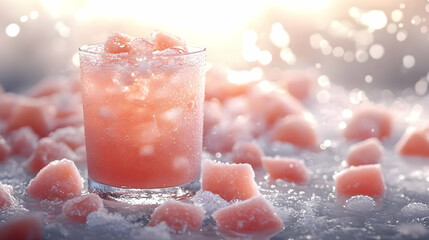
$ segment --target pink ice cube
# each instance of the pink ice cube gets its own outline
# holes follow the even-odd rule
[[[19,129],[12,132],[9,137],[8,140],[11,146],[11,153],[16,155],[20,155],[26,157],[30,157],[33,152],[37,146],[38,138],[37,134],[29,127],[23,127]]]
[[[52,106],[40,100],[23,98],[17,104],[13,110],[10,117],[7,122],[9,131],[13,131],[22,127],[28,126],[38,135],[42,137],[47,135],[51,131],[53,127],[53,120],[55,111]]]
[[[0,94],[0,119],[3,120],[7,121],[10,117],[18,102],[20,98],[20,96],[16,94],[10,93],[2,93],[4,94]]]
[[[305,165],[304,161],[292,158],[288,158],[278,157],[274,158],[270,157],[263,157],[262,160],[263,165],[269,174],[270,178],[274,180],[277,179],[282,179],[286,181],[298,183],[303,184],[307,183],[309,179],[309,172]]]
[[[4,207],[8,207],[12,206],[15,202],[15,198],[13,196],[13,190],[12,186],[6,184],[2,184],[0,181],[0,209]]]
[[[76,154],[64,143],[49,137],[45,137],[40,140],[35,150],[29,159],[27,166],[28,170],[32,172],[36,173],[51,162],[55,160],[59,160],[65,158],[73,160],[77,159],[76,158]]]
[[[302,113],[303,109],[301,103],[293,97],[288,93],[283,90],[281,90],[279,86],[273,83],[266,81],[262,81],[255,86],[249,93],[249,102],[250,110],[255,119],[259,119],[265,122],[268,126],[272,126],[280,119],[288,115],[293,114],[298,114]]]
[[[41,81],[36,85],[33,87],[28,91],[28,95],[34,98],[38,98],[50,96],[63,92],[70,90],[70,84],[66,79],[57,77],[57,78],[50,77]]]
[[[244,200],[260,194],[256,183],[254,179],[255,175],[251,165],[247,164],[232,164],[222,163],[210,160],[203,160],[201,181],[202,181],[201,187],[203,191],[209,191],[215,194],[217,194],[224,199],[228,201],[235,199]]]
[[[20,217],[9,221],[0,225],[0,239],[5,240],[43,240],[43,226],[40,218],[36,216],[23,216],[25,217]]]
[[[153,44],[146,40],[147,39],[140,38],[136,38],[129,43],[131,50],[130,49],[130,54],[137,55],[148,55],[152,54],[154,48]]]
[[[312,148],[316,147],[317,143],[317,137],[312,123],[307,120],[303,115],[289,115],[278,121],[276,125],[273,127],[271,135],[271,141],[277,141],[292,144],[299,147],[308,148]]]
[[[347,123],[347,125],[343,133],[344,137],[348,140],[363,140],[368,138],[375,137],[380,139],[389,138],[391,134],[392,128],[392,116],[389,110],[383,107],[379,106],[364,106],[354,111],[352,116]]]
[[[111,53],[116,54],[120,53],[129,52],[131,49],[130,43],[132,39],[131,37],[125,34],[120,33],[116,32],[117,33],[112,33],[107,39],[104,46],[104,49],[106,53]]]
[[[153,43],[153,51],[160,51],[165,50],[171,48],[177,48],[185,50],[187,49],[186,44],[186,42],[178,37],[171,35],[171,34],[160,31],[153,31],[150,37],[150,41]]]
[[[83,187],[82,179],[75,165],[72,161],[65,159],[61,160],[57,160],[50,163],[39,172],[34,179],[31,180],[27,188],[27,192],[30,196],[42,199],[54,200],[55,199],[66,200],[74,197],[80,195]]]
[[[188,203],[184,203],[174,200],[168,200],[168,201],[157,207],[154,211],[149,222],[148,226],[154,226],[162,222],[164,222],[172,229],[177,232],[182,232],[188,230],[195,231],[199,230],[201,226],[205,216],[205,212],[203,207],[193,205]]]
[[[65,144],[69,147],[74,150],[84,145],[85,143],[84,127],[66,127],[64,128],[60,128],[55,130],[55,131],[50,133],[48,137],[58,142],[61,142]]]
[[[11,151],[11,148],[7,141],[0,135],[0,162],[2,162],[8,159],[9,156]]]
[[[241,116],[232,120],[225,118],[218,124],[212,127],[204,137],[204,146],[207,151],[213,154],[219,152],[223,153],[226,152],[230,152],[237,141],[244,141],[253,139],[253,134],[252,130],[257,129],[254,123],[248,118]]]
[[[207,134],[212,127],[221,122],[223,115],[222,105],[220,103],[217,99],[213,99],[215,100],[205,101],[204,104],[204,121],[203,128],[204,136]]]
[[[253,168],[257,168],[262,166],[262,162],[263,152],[259,145],[254,142],[237,142],[234,146],[232,150],[232,154],[231,158],[233,163],[246,163],[250,164]]]
[[[77,222],[85,223],[89,214],[96,211],[104,209],[103,201],[98,195],[93,193],[89,193],[89,194],[78,196],[65,202],[62,209],[62,213],[70,219]]]
[[[244,79],[240,78],[234,79],[231,74],[235,72],[225,67],[219,66],[213,66],[207,71],[206,75],[205,100],[217,99],[222,102],[223,102],[227,99],[245,94],[256,82],[250,79]]]
[[[277,216],[271,204],[262,196],[256,196],[244,201],[240,201],[221,209],[215,211],[212,215],[217,224],[218,228],[221,230],[225,230],[237,233],[252,234],[256,233],[269,232],[274,234],[282,230],[284,227],[282,220]]]
[[[379,163],[383,153],[383,147],[380,142],[377,138],[371,138],[355,144],[350,147],[347,158],[347,162],[349,166],[356,166],[370,164],[374,164]]]
[[[396,151],[400,154],[406,156],[414,156],[429,157],[429,126],[425,126],[421,127],[408,127],[404,134],[396,145]]]
[[[310,73],[303,71],[288,71],[284,73],[283,73],[282,77],[284,77],[277,83],[281,86],[286,90],[293,96],[301,101],[302,101],[309,97],[314,83],[314,78]]]
[[[335,190],[337,194],[342,195],[352,196],[357,195],[378,196],[379,197],[383,196],[385,189],[385,185],[383,177],[381,172],[381,168],[380,164],[369,165],[353,166],[342,171],[334,175],[335,186]]]

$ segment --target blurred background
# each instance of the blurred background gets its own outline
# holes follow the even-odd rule
[[[22,91],[49,75],[67,75],[78,71],[78,49],[81,45],[104,41],[111,32],[117,31],[140,37],[147,37],[153,29],[163,30],[181,37],[190,44],[208,47],[208,62],[214,65],[223,65],[238,70],[248,70],[257,77],[275,80],[281,77],[281,72],[291,69],[309,69],[317,72],[320,81],[338,84],[348,89],[358,89],[366,91],[384,90],[393,93],[404,90],[419,95],[426,95],[429,81],[429,0],[268,0],[264,1],[234,0],[201,1],[197,0],[178,1],[102,0],[9,0],[0,2],[0,82],[7,91]]]

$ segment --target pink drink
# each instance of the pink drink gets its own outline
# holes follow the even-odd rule
[[[104,52],[102,44],[84,46],[80,50],[81,71],[88,170],[90,179],[102,184],[115,187],[139,189],[164,188],[183,185],[196,180],[200,177],[202,141],[205,49],[197,48],[189,48],[185,51],[178,51],[172,48],[143,55],[130,52],[116,54]]]

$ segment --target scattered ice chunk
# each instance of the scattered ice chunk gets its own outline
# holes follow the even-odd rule
[[[217,99],[212,99],[214,100],[206,101],[204,103],[204,122],[203,127],[204,137],[208,133],[211,128],[221,122],[222,117],[223,113],[222,105],[220,103]]]
[[[271,139],[273,141],[278,141],[292,144],[299,147],[310,148],[315,148],[317,144],[317,137],[312,123],[307,120],[303,115],[289,115],[278,121],[272,130]]]
[[[237,142],[234,146],[232,150],[232,154],[231,158],[233,163],[246,163],[250,164],[253,168],[257,168],[262,166],[262,158],[264,154],[263,154],[262,150],[257,143],[253,142]]]
[[[229,205],[229,202],[228,202],[222,198],[217,194],[215,194],[209,191],[198,191],[194,197],[192,199],[193,203],[200,206],[204,207],[205,210],[207,214],[211,214],[215,211],[221,208],[223,208]]]
[[[38,137],[30,127],[23,127],[19,129],[12,132],[9,137],[8,140],[10,144],[11,148],[11,153],[13,154],[20,155],[25,157],[29,157],[33,152],[35,149],[37,145],[38,139]]]
[[[131,239],[134,240],[139,240],[147,238],[149,236],[154,239],[161,240],[168,240],[172,239],[171,235],[170,234],[170,229],[166,222],[162,222],[154,226],[145,226],[144,228],[140,228],[134,229],[131,232]]]
[[[86,223],[87,217],[90,213],[97,211],[101,211],[104,207],[103,201],[97,194],[93,193],[88,194],[79,196],[72,199],[66,201],[63,206],[62,211],[63,215],[67,216],[68,218],[81,223]]]
[[[216,222],[218,227],[222,230],[230,231],[232,234],[237,233],[251,234],[267,232],[270,235],[274,235],[283,229],[284,225],[281,219],[276,214],[271,204],[262,196],[257,196],[246,200],[237,202],[231,205],[216,211],[212,215]]]
[[[164,32],[158,31],[153,31],[149,39],[153,44],[153,51],[160,51],[165,50],[171,48],[177,48],[185,50],[187,50],[186,43],[186,42],[181,39],[180,38]]]
[[[188,203],[184,203],[174,200],[168,200],[168,201],[157,207],[154,211],[149,222],[148,226],[154,226],[162,222],[164,222],[173,230],[179,233],[184,232],[188,230],[195,231],[200,229],[205,215],[204,209],[200,206],[193,205]]]
[[[347,157],[347,162],[349,166],[356,166],[370,164],[376,164],[380,162],[383,152],[383,147],[380,142],[377,138],[371,138],[355,144],[350,147]]]
[[[429,217],[429,207],[427,204],[416,202],[412,202],[414,203],[410,203],[402,208],[401,211],[402,214],[412,217],[417,218],[425,217]]]
[[[400,154],[406,156],[414,156],[429,157],[429,127],[425,126],[426,127],[421,127],[417,128],[412,126],[407,128],[405,132],[399,141],[396,145],[396,151]]]
[[[64,200],[80,195],[83,187],[82,179],[75,165],[72,161],[65,159],[61,160],[57,160],[50,163],[39,172],[36,177],[31,180],[27,188],[27,193],[31,196],[41,199],[53,200],[57,199]]]
[[[314,86],[315,80],[313,76],[307,72],[295,70],[296,71],[287,71],[282,74],[283,78],[280,80],[279,85],[281,86],[297,99],[301,101],[307,99],[310,95]]]
[[[203,161],[201,181],[202,182],[201,189],[204,191],[209,191],[220,196],[224,199],[228,201],[235,199],[244,200],[260,194],[256,183],[254,179],[255,175],[252,167],[248,164],[233,164],[221,163],[207,159]]]
[[[85,140],[84,129],[82,125],[81,127],[68,127],[56,129],[55,131],[50,133],[48,136],[49,137],[56,141],[65,143],[69,147],[73,150],[75,150],[79,147],[84,146],[85,142]]]
[[[347,200],[344,206],[346,209],[358,212],[368,212],[374,210],[376,206],[376,203],[373,198],[363,195],[355,195],[357,196],[353,196]]]
[[[393,122],[391,113],[387,108],[380,106],[371,105],[361,107],[354,111],[352,118],[349,119],[343,133],[344,137],[348,140],[364,140],[368,138],[375,137],[380,139],[389,138],[391,134],[393,126]]]
[[[31,155],[27,164],[27,169],[32,172],[36,173],[51,162],[55,160],[59,160],[65,158],[72,160],[77,160],[76,154],[64,143],[49,137],[45,137],[40,140],[35,150],[32,155]]]
[[[25,216],[16,218],[9,221],[0,225],[0,238],[7,240],[25,240],[23,239],[30,240],[28,239],[35,240],[39,240],[43,239],[43,227],[41,218],[39,216],[35,216],[29,215],[31,216]]]
[[[309,172],[302,160],[291,158],[282,158],[278,157],[274,158],[270,157],[263,157],[262,160],[263,165],[269,174],[270,178],[274,180],[277,179],[282,179],[288,181],[302,184],[306,184],[309,180]]]
[[[148,55],[152,54],[154,48],[153,44],[146,40],[147,39],[140,38],[136,38],[129,43],[131,50],[130,49],[130,54],[137,55]]]
[[[417,223],[405,223],[403,224],[399,224],[397,227],[398,232],[401,234],[401,238],[406,239],[404,238],[411,239],[424,239],[428,237],[428,231],[426,227],[421,224]]]
[[[4,207],[10,207],[15,204],[15,199],[13,196],[13,190],[12,186],[5,184],[4,184],[0,182],[0,209]]]
[[[130,43],[132,39],[131,38],[131,37],[125,34],[119,33],[115,33],[111,34],[107,39],[104,46],[104,49],[106,53],[112,53],[114,54],[128,52],[131,50]]]
[[[10,154],[11,150],[11,148],[7,141],[0,135],[0,162],[6,161],[8,158]]]
[[[335,190],[337,194],[342,195],[354,196],[357,195],[364,195],[378,197],[382,197],[386,188],[383,176],[381,172],[381,167],[378,163],[373,165],[363,165],[355,167],[353,166],[338,173],[333,176],[335,183]]]

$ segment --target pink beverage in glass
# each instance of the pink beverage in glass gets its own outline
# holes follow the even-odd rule
[[[174,46],[175,37],[162,33],[166,39],[138,39],[131,41],[120,39],[113,43],[120,47],[126,45],[126,51],[117,53],[106,52],[105,44],[85,45],[80,50],[80,60],[88,170],[90,180],[106,186],[127,189],[151,189],[166,188],[184,185],[198,180],[200,175],[201,161],[204,89],[205,49],[179,46]]]

